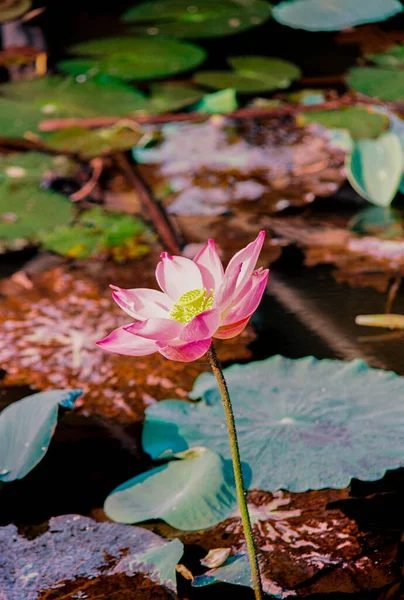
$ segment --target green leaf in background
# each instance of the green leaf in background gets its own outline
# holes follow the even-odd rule
[[[375,236],[384,239],[391,239],[402,238],[404,235],[404,230],[402,218],[399,212],[394,210],[389,207],[372,206],[360,211],[349,222],[349,229],[354,232],[362,235]]]
[[[347,85],[356,91],[371,97],[375,97],[388,102],[400,101],[404,100],[404,71],[387,68],[371,67],[355,67],[350,70],[347,80]]]
[[[129,116],[147,108],[147,100],[140,92],[120,81],[110,79],[103,83],[102,80],[90,80],[79,83],[72,78],[64,78],[57,76],[51,76],[28,81],[20,81],[8,83],[0,86],[0,131],[2,137],[22,137],[28,131],[36,131],[39,122],[46,119],[61,118],[88,118],[100,116]]]
[[[374,140],[359,140],[354,146],[352,153],[347,159],[347,177],[353,188],[364,198],[376,205],[385,207],[390,205],[398,190],[402,178],[404,165],[402,148],[398,136],[393,133],[389,132]]]
[[[111,258],[117,262],[142,257],[150,251],[150,244],[153,240],[153,236],[141,218],[123,213],[115,212],[107,212],[100,208],[93,208],[83,212],[76,223],[71,226],[60,226],[39,236],[41,242],[44,248],[61,255],[78,258],[94,258],[102,256]]]
[[[29,11],[32,5],[32,0],[4,0],[0,4],[0,23],[2,23],[15,20],[22,16]]]
[[[88,160],[98,156],[101,156],[121,151],[125,151],[135,146],[143,134],[139,126],[137,130],[118,123],[114,126],[90,130],[80,127],[73,127],[60,130],[44,138],[46,145],[51,148],[58,151],[63,151],[76,153],[84,160]]]
[[[303,113],[297,118],[302,125],[313,123],[317,123],[329,129],[343,129],[348,130],[352,138],[356,140],[367,138],[376,138],[389,128],[389,119],[387,115],[362,106],[350,107],[335,110],[322,110]]]
[[[324,103],[326,101],[326,97],[324,93],[320,90],[314,89],[305,89],[294,92],[287,94],[287,101],[291,102],[305,106],[310,106]]]
[[[0,481],[8,482],[25,477],[42,459],[46,453],[57,424],[59,406],[70,409],[74,407],[75,399],[83,393],[79,390],[53,390],[35,394],[13,403],[3,410],[0,415]]]
[[[279,59],[268,58],[259,56],[241,56],[239,57],[230,57],[228,60],[229,64],[233,67],[234,71],[205,71],[194,74],[193,80],[198,84],[217,89],[222,89],[231,88],[240,93],[257,93],[287,88],[291,85],[292,81],[300,77],[300,71],[298,67],[290,62]]]
[[[194,86],[168,83],[157,83],[152,85],[150,89],[151,93],[148,106],[150,112],[155,113],[172,112],[191,105],[198,101],[204,96],[204,92]]]
[[[75,45],[68,50],[73,54],[95,56],[99,59],[94,61],[88,60],[88,68],[118,78],[129,80],[143,80],[171,76],[197,67],[205,60],[206,52],[201,48],[193,44],[176,40],[164,39],[154,39],[146,37],[136,37],[132,36],[100,39],[92,40]],[[62,66],[66,71],[66,65],[69,61],[63,61]],[[82,61],[84,65],[87,61]]]
[[[366,23],[385,21],[403,10],[401,3],[397,0],[288,0],[280,3],[273,8],[273,17],[280,23],[289,27],[311,31],[336,31]]]
[[[238,106],[235,90],[230,88],[223,90],[217,92],[205,95],[199,103],[195,106],[195,111],[200,112],[205,112],[213,114],[218,114],[231,112],[236,110]]]
[[[22,154],[15,154],[0,156],[0,252],[10,249],[20,249],[31,243],[36,243],[42,232],[52,230],[58,226],[67,224],[72,219],[72,210],[71,203],[67,197],[51,190],[47,190],[40,187],[42,181],[49,173],[60,174],[68,173],[73,164],[65,157],[52,157],[44,154],[33,152]]]
[[[194,447],[178,455],[170,462],[137,476],[116,488],[107,498],[104,509],[108,517],[115,521],[123,523],[135,523],[155,519],[162,519],[175,528],[185,530],[199,530],[214,526],[228,517],[236,506],[236,492],[231,461],[225,461],[214,451],[201,447]]]
[[[298,492],[314,489],[347,487],[353,477],[369,481],[380,479],[386,471],[404,465],[404,439],[402,434],[404,419],[404,392],[403,379],[394,373],[369,368],[363,361],[357,360],[350,362],[323,360],[307,357],[296,360],[276,356],[266,360],[227,368],[225,373],[233,403],[242,459],[251,467],[252,479],[249,488],[272,491],[283,489]],[[190,397],[204,399],[194,405],[170,399],[147,407],[142,441],[144,450],[154,458],[166,457],[196,445],[203,445],[217,452],[227,460],[231,456],[220,395],[214,375],[204,373],[196,381]],[[383,411],[379,399],[383,397]]]
[[[163,599],[171,597],[176,591],[176,566],[183,553],[183,545],[179,540],[167,541],[152,532],[142,528],[98,521],[79,515],[71,514],[51,518],[46,531],[30,540],[20,534],[14,524],[0,528],[0,547],[2,551],[2,560],[0,574],[0,587],[5,598],[32,600],[53,596],[76,598],[120,599],[132,597],[135,589],[135,596],[142,597],[143,580],[146,579],[147,594]],[[154,590],[150,580],[161,587]]]
[[[123,16],[123,21],[137,23],[149,23],[145,25],[136,27],[135,31],[140,33],[154,36],[158,35],[185,38],[206,38],[232,35],[260,25],[266,21],[271,15],[271,5],[265,0],[198,0],[190,2],[189,0],[158,0],[150,2],[144,2],[126,12]]]
[[[392,47],[382,53],[366,53],[365,58],[383,67],[399,68],[404,66],[404,44],[400,44]]]

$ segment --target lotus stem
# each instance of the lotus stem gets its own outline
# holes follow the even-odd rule
[[[235,479],[237,498],[240,511],[243,528],[246,540],[248,555],[251,569],[252,581],[256,600],[263,600],[263,590],[257,554],[255,545],[250,517],[247,504],[242,471],[239,447],[233,409],[226,381],[215,351],[212,343],[207,353],[214,376],[215,375],[220,391],[225,413],[229,437],[233,467]]]

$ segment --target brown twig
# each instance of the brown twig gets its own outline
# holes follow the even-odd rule
[[[168,252],[175,254],[181,254],[181,247],[173,228],[168,218],[160,204],[154,199],[143,179],[138,172],[135,166],[131,165],[123,152],[117,155],[117,161],[123,173],[139,198],[144,210],[148,214],[163,245]]]
[[[92,159],[89,163],[93,169],[91,177],[86,183],[83,187],[76,192],[70,195],[70,199],[74,202],[80,201],[89,196],[94,189],[98,182],[101,176],[104,167],[104,163],[103,158],[100,157]]]
[[[402,277],[396,277],[389,287],[386,303],[385,310],[385,314],[390,314],[392,311],[393,304],[399,289],[402,281]]]
[[[392,107],[398,112],[404,112],[404,104],[399,104],[389,105],[375,99],[360,95],[360,100],[358,95],[345,95],[337,99],[314,105],[288,105],[271,108],[248,107],[239,109],[235,111],[227,113],[223,116],[234,119],[239,119],[273,117],[290,115],[321,110],[335,110],[342,107],[354,105],[359,102],[369,104],[375,104]],[[85,119],[53,119],[40,122],[39,127],[39,131],[54,131],[76,126],[90,129],[92,128],[112,126],[122,120],[122,117],[97,117]],[[150,115],[144,114],[126,118],[126,120],[137,124],[162,124],[172,122],[181,122],[186,121],[193,122],[204,121],[211,118],[211,114],[195,112],[187,113],[167,113],[159,115]]]

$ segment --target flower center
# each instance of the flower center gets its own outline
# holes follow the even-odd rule
[[[196,316],[207,310],[211,309],[213,305],[213,291],[207,292],[205,288],[200,289],[191,290],[183,294],[172,307],[170,314],[171,318],[182,323],[188,323]]]

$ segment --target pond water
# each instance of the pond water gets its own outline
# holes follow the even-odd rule
[[[228,349],[223,358],[225,364],[264,359],[278,354],[292,358],[310,356],[343,360],[362,359],[371,366],[404,374],[404,340],[395,334],[379,336],[354,324],[357,314],[376,314],[385,312],[388,288],[403,275],[399,269],[396,276],[375,267],[356,272],[332,260],[308,259],[310,243],[294,238],[297,225],[292,219],[303,214],[312,225],[316,220],[340,227],[367,203],[345,185],[338,192],[309,202],[304,209],[297,202],[264,226],[276,241],[283,226],[294,227],[293,234],[288,231],[279,257],[271,258],[271,277],[267,292],[252,321],[256,335]],[[100,521],[107,520],[102,510],[106,496],[118,485],[157,464],[141,448],[143,414],[136,413],[139,398],[120,408],[112,402],[114,413],[100,411],[93,396],[88,412],[83,409],[67,413],[58,425],[48,453],[37,467],[22,480],[13,482],[1,489],[0,525],[16,524],[21,534],[32,540],[45,532],[49,518],[69,514],[85,515]],[[352,556],[339,571],[330,564],[310,565],[310,584],[298,582],[294,589],[299,597],[322,598],[344,598],[389,600],[404,597],[402,587],[403,550],[400,541],[404,526],[404,472],[399,469],[388,473],[380,482],[353,481],[349,492],[306,500],[311,511],[330,509],[335,519],[344,520],[341,536],[351,534],[350,528],[357,527],[358,562],[366,555],[372,555],[372,567],[352,567]],[[283,27],[272,20],[263,27],[232,37],[204,41],[203,46],[210,52],[205,68],[221,69],[226,67],[225,55],[241,54],[240,48],[248,47],[248,53],[279,57],[297,63],[304,73],[303,81],[291,88],[331,86],[335,93],[342,90],[341,75],[356,63],[361,51],[357,43],[336,44],[335,33],[312,33]],[[44,32],[51,67],[66,56],[66,48],[90,38],[122,34],[123,28],[117,18],[135,2],[60,1],[47,3],[47,11],[34,22]],[[40,596],[43,600],[83,598],[143,600],[169,596],[139,576],[129,585],[123,574],[111,577],[100,575],[88,595],[86,577],[73,585],[68,582],[55,591]],[[121,264],[116,272],[110,263],[78,261],[63,258],[54,268],[61,269],[61,281],[67,272],[104,286],[111,273],[117,273],[121,286],[130,281],[137,263]],[[203,572],[199,561],[209,549],[232,538],[234,532],[229,525],[227,531],[214,531],[201,539],[195,534],[181,536],[187,547],[182,561],[195,575]],[[208,588],[193,588],[185,578],[178,576],[180,599],[228,598],[253,599],[253,592],[243,587],[218,584]],[[180,369],[166,385],[161,363],[152,365],[143,400],[153,402],[149,388],[159,387],[156,399],[186,396],[193,385],[179,386]],[[28,273],[41,254],[35,248],[5,254],[1,256],[0,276],[9,287],[11,276],[24,270]],[[0,409],[32,393],[42,375],[40,366],[31,362],[32,376],[26,378],[26,385],[18,385],[18,376],[0,389]],[[283,143],[293,148],[300,144],[286,118],[280,125],[270,123],[269,145],[277,151]],[[193,221],[174,217],[184,227],[186,242],[198,243],[200,236],[212,226],[223,234],[223,225],[208,221],[198,229]],[[249,120],[241,128],[267,150],[266,123]],[[301,200],[301,183],[297,174],[276,193]],[[253,230],[265,215],[265,206],[258,211],[234,210],[240,221],[250,221]],[[151,177],[147,166],[140,166],[140,172],[154,193],[163,178],[153,162]],[[273,565],[288,583],[300,568],[299,560]],[[178,538],[180,532],[159,522],[144,526],[170,539]],[[403,17],[399,16],[379,25],[384,33],[404,28]],[[393,305],[395,313],[404,314],[404,294],[398,284]],[[335,170],[331,183],[339,182],[342,161],[333,153],[331,168]],[[52,302],[56,291],[41,280],[43,298]],[[240,239],[235,233],[224,250],[233,252]],[[295,511],[305,511],[294,496],[283,503],[289,502]],[[207,362],[203,361],[187,379],[206,370]],[[372,38],[373,26],[365,26],[364,40]],[[254,496],[250,495],[258,507],[269,499]],[[189,179],[204,177],[205,165]],[[152,276],[151,262],[142,268],[147,272],[146,279]],[[41,276],[41,269],[33,266],[33,278]],[[308,195],[320,195],[310,189],[311,180],[305,189]],[[81,379],[73,372],[72,387]],[[397,194],[396,206],[402,205],[402,194]],[[26,297],[21,306],[27,307],[32,298]],[[369,277],[367,284],[361,285],[361,277]],[[307,147],[311,129],[303,140]],[[25,600],[5,595],[5,600]],[[364,583],[364,576],[372,580],[371,584]],[[95,291],[89,290],[89,303]],[[360,568],[366,573],[361,580]]]

